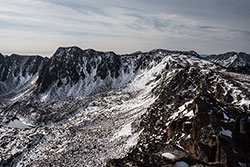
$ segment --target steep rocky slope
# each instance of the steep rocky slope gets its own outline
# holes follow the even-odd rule
[[[163,81],[154,91],[159,97],[142,118],[140,125],[144,130],[136,147],[126,156],[120,159],[110,161],[109,166],[173,166],[177,163],[183,161],[191,166],[249,166],[250,158],[250,146],[249,142],[250,132],[249,110],[250,104],[250,84],[248,76],[237,75],[223,72],[207,71],[203,71],[198,68],[191,67],[182,69],[171,78]],[[174,160],[168,157],[164,157],[164,153],[168,153],[175,156]],[[242,80],[243,76],[248,80]]]
[[[33,83],[36,81],[40,71],[45,63],[46,63],[47,59],[39,56],[22,56],[14,54],[10,56],[4,56],[0,54],[0,99],[7,98],[13,96],[17,95],[16,94],[21,92],[27,88],[31,86],[29,85]]]
[[[25,88],[15,89],[10,96],[6,88],[0,90],[9,96],[0,96],[0,120],[5,123],[0,124],[0,166],[153,166],[250,166],[250,147],[249,143],[250,137],[250,76],[226,71],[231,71],[228,67],[203,59],[195,52],[168,51],[159,49],[144,53],[140,52],[126,55],[117,55],[112,52],[98,52],[90,49],[84,50],[77,47],[69,48],[59,48],[50,59],[39,57],[40,62],[38,66],[31,63],[26,69],[37,69],[27,81]],[[16,120],[29,125],[24,128],[14,128],[10,120]],[[6,62],[10,57],[0,55],[1,62]],[[16,56],[24,62],[26,57]],[[7,82],[1,80],[1,85]]]

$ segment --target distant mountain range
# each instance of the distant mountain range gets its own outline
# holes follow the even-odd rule
[[[250,55],[245,53],[239,52],[240,53],[234,52],[228,52],[228,53],[216,55],[210,55],[206,57],[206,59],[223,66],[223,67],[227,68],[228,71],[240,73],[245,74],[250,74]]]

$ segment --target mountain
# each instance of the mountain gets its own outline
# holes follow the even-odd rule
[[[90,49],[84,50],[77,47],[60,47],[50,59],[37,56],[6,56],[0,55],[0,86],[0,139],[0,166],[139,166],[226,166],[231,167],[250,166],[250,143],[250,76],[241,71],[233,71],[231,67],[235,54],[225,54],[223,59],[215,55],[204,58],[193,51],[173,51],[158,49],[147,52],[139,52],[123,55],[118,55],[113,52],[101,52]],[[249,61],[247,56],[243,56],[245,62]],[[231,64],[224,65],[229,59]]]
[[[219,64],[220,65],[226,68],[227,68],[227,70],[231,72],[235,72],[245,74],[250,74],[250,55],[242,52],[236,53],[238,52],[228,52],[228,53],[216,55],[210,55],[206,57],[206,59]]]
[[[14,54],[13,55],[4,57],[4,56],[0,54],[0,99],[5,97],[5,98],[20,92],[24,90],[32,84],[37,78],[41,69],[48,59],[38,56],[22,56]]]

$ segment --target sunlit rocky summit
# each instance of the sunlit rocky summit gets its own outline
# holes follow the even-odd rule
[[[242,167],[250,166],[250,54],[231,52],[218,55],[201,56],[193,51],[173,51],[158,49],[147,52],[139,52],[123,55],[118,55],[113,52],[101,52],[90,49],[84,50],[77,47],[68,47],[66,48],[59,48],[51,58],[36,56],[22,56],[14,54],[10,56],[4,56],[0,53],[0,166],[72,166],[147,167],[170,166],[177,167],[188,166],[205,167],[209,166]]]

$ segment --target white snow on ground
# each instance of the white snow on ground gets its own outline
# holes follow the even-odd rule
[[[229,120],[229,117],[227,116],[228,115],[223,112],[224,119]]]
[[[247,106],[248,109],[250,106],[250,100],[247,100],[247,98],[245,94],[242,94],[244,93],[232,84],[229,84],[225,82],[226,87],[228,88],[227,91],[232,90],[231,96],[235,99],[234,100],[232,103],[237,105],[239,106],[243,106],[243,105]],[[239,97],[241,97],[241,100],[240,101],[236,98]]]
[[[231,103],[237,103],[238,102],[237,97],[238,96],[243,93],[242,92],[241,90],[240,90],[231,83],[224,82],[226,91],[225,91],[224,95],[226,95],[228,91],[232,90],[232,93],[230,94],[234,99],[235,100]]]
[[[143,128],[140,132],[136,133],[131,137],[127,140],[126,145],[125,147],[130,148],[136,145],[138,142],[139,137],[143,130]]]
[[[183,115],[190,118],[194,116],[194,114],[193,110],[192,110],[188,112],[187,111],[189,110],[185,110],[185,112],[183,112]]]
[[[229,67],[237,58],[239,56],[235,55],[225,60],[214,60],[214,62],[218,63],[225,67]]]
[[[122,136],[127,136],[132,135],[132,131],[131,126],[132,122],[131,122],[127,124],[120,130],[120,131],[115,134],[112,140],[113,140]]]
[[[17,84],[15,89],[20,89],[20,87],[21,87],[27,83],[27,82],[31,80],[32,76],[28,75],[27,74],[24,78],[21,73],[21,71],[19,75],[19,76],[16,77],[18,85]]]
[[[49,98],[49,94],[50,96],[51,88],[49,91],[42,94],[41,94],[40,98],[42,102],[44,102],[48,100]]]
[[[58,145],[59,149],[60,148],[57,152],[58,153],[63,152],[66,148],[68,145],[68,141],[63,141],[62,144]]]
[[[187,134],[189,135],[186,137],[187,139],[191,138],[191,134]]]
[[[192,110],[188,112],[187,107],[189,104],[193,103],[193,100],[191,100],[185,103],[181,106],[178,108],[178,111],[173,113],[173,115],[168,119],[171,120],[172,120],[178,117],[181,113],[185,116],[187,116],[191,118],[193,115],[194,117],[194,114]]]
[[[141,74],[136,76],[133,83],[129,85],[130,88],[136,90],[140,90],[145,89],[145,86],[149,87],[147,86],[147,82],[148,83],[154,79],[157,75],[161,75],[163,70],[168,62],[167,59],[170,57],[165,57],[160,63],[153,67],[149,70],[145,70],[141,72]],[[151,87],[157,83],[153,82],[151,85]],[[153,65],[154,63],[154,62],[150,64]]]
[[[85,150],[84,153],[79,163],[86,163],[95,162],[92,164],[88,164],[88,166],[104,166],[107,159],[115,159],[123,157],[127,154],[130,149],[138,143],[139,137],[143,130],[143,129],[138,132],[138,128],[139,122],[138,118],[142,116],[155,101],[156,97],[151,94],[152,90],[161,80],[156,80],[157,75],[162,75],[163,68],[166,68],[166,63],[162,62],[149,69],[143,70],[124,88],[118,89],[87,97],[82,97],[82,99],[88,99],[89,103],[88,107],[84,108],[62,124],[55,125],[47,128],[53,128],[53,133],[48,138],[48,136],[40,143],[19,161],[20,166],[27,166],[29,161],[26,159],[39,160],[45,160],[47,155],[56,152],[59,154],[69,151],[75,147],[82,151]],[[46,93],[42,95],[44,100],[48,100],[47,96],[53,93]],[[77,129],[76,134],[71,135],[71,128]],[[96,149],[92,149],[91,145],[95,145],[103,151],[99,151]],[[168,73],[170,78],[174,71],[174,69]],[[54,150],[50,149],[55,145],[59,146]],[[67,138],[67,144],[61,144]],[[72,90],[72,94],[74,94],[75,90]],[[39,149],[39,153],[35,151]]]
[[[175,155],[174,155],[171,153],[165,152],[167,153],[163,153],[162,156],[167,158],[171,160],[174,160],[176,158]]]
[[[29,94],[31,93],[30,90],[31,87],[34,86],[38,78],[38,75],[37,74],[34,76],[27,75],[26,78],[22,76],[20,77],[21,76],[16,77],[21,79],[17,79],[17,85],[9,92],[15,92],[15,94],[16,94],[14,98],[10,99],[10,101],[14,101],[18,100],[29,93]]]
[[[242,167],[247,167],[247,164],[242,162],[239,162],[239,165]]]
[[[83,60],[84,64],[76,64],[79,68],[78,73],[83,72],[85,76],[84,78],[80,78],[78,82],[73,84],[73,85],[69,83],[67,85],[67,80],[71,81],[70,77],[65,78],[61,78],[63,85],[61,85],[59,89],[56,85],[57,84],[52,85],[50,89],[50,94],[51,95],[47,96],[47,100],[55,100],[69,98],[84,97],[95,94],[101,92],[108,91],[114,89],[119,89],[125,87],[137,74],[134,70],[134,60],[131,58],[129,58],[123,62],[117,78],[112,78],[109,70],[105,79],[101,79],[97,74],[97,70],[99,62],[100,64],[101,57],[94,57],[90,60],[96,63],[96,67],[91,67],[91,71],[90,73],[88,72],[86,66],[87,60]],[[83,59],[87,59],[84,56]]]
[[[249,109],[250,105],[250,100],[242,99],[239,103],[239,105],[244,105],[248,106]]]
[[[229,130],[225,130],[222,126],[222,131],[221,132],[222,134],[231,138],[232,138],[232,132]]]
[[[175,54],[170,55],[165,55],[165,57],[161,57],[162,61],[156,65],[156,62],[152,61],[148,67],[152,69],[146,69],[140,70],[136,72],[134,70],[134,59],[130,58],[123,60],[121,70],[119,71],[120,75],[116,78],[112,78],[109,71],[107,77],[103,80],[96,75],[97,67],[91,69],[91,73],[88,73],[86,69],[86,64],[76,64],[79,68],[79,72],[84,72],[86,78],[81,78],[78,82],[72,85],[70,84],[64,85],[67,83],[63,81],[68,79],[64,78],[60,78],[63,84],[59,89],[55,84],[51,86],[50,90],[45,98],[41,101],[56,100],[67,97],[69,98],[74,97],[74,98],[78,97],[82,97],[109,90],[112,89],[118,89],[122,88],[128,84],[132,80],[134,80],[133,86],[130,86],[130,88],[138,90],[138,91],[142,89],[145,84],[154,79],[156,75],[161,75],[163,70],[167,64],[172,64],[173,62],[177,62],[185,67],[185,64],[199,64],[200,67],[207,67],[211,69],[215,68],[215,65],[213,63],[191,56]],[[92,59],[93,62],[98,65],[100,63],[101,57],[98,56]],[[83,60],[83,62],[87,63],[87,60]]]
[[[240,74],[229,74],[238,77],[238,80],[233,81],[229,80],[228,79],[221,76],[215,74],[214,76],[216,76],[216,80],[215,78],[216,83],[220,83],[221,84],[223,89],[224,89],[224,94],[222,95],[226,96],[229,92],[233,99],[232,104],[233,104],[243,109],[243,106],[246,106],[249,110],[250,108],[250,100],[247,94],[244,93],[243,89],[246,91],[250,91],[250,88],[249,81],[247,78],[247,76],[245,79],[240,76]],[[240,88],[238,85],[239,83],[241,86]],[[214,90],[216,90],[215,88],[214,86]]]
[[[21,90],[26,89],[31,85],[34,85],[38,78],[38,74],[32,75],[34,76],[26,74],[27,75],[23,76],[22,75],[21,71],[20,74],[18,76],[14,77],[13,76],[13,80],[11,84],[7,86],[12,86],[13,88],[13,89],[9,91],[13,92],[17,92]]]
[[[11,101],[14,101],[19,99],[23,97],[25,95],[31,90],[28,89],[26,90],[25,91],[18,94],[13,98],[9,100]]]
[[[189,166],[186,162],[182,161],[177,161],[179,162],[176,162],[174,166],[177,167],[189,167]]]
[[[187,55],[180,55],[178,56],[177,54],[177,58],[180,58],[181,59],[180,62],[185,62],[184,64],[188,63],[189,64],[191,65],[198,64],[199,67],[204,68],[206,67],[210,69],[215,69],[216,67],[216,65],[215,64],[210,62],[211,61],[204,60],[200,60],[202,59],[193,56]],[[174,57],[174,55],[171,56]],[[174,58],[176,59],[176,57]]]
[[[15,128],[22,128],[20,129],[30,128],[30,126],[24,123],[19,120],[16,119],[7,123],[6,127]]]
[[[85,165],[92,166],[104,166],[107,159],[120,158],[126,155],[129,149],[137,144],[139,137],[143,130],[136,132],[137,122],[139,117],[146,112],[150,105],[154,103],[156,97],[152,96],[151,90],[161,81],[156,79],[158,75],[163,75],[163,68],[171,61],[179,58],[179,56],[174,57],[166,56],[163,61],[150,69],[140,71],[140,74],[137,75],[126,88],[104,92],[100,94],[89,97],[92,103],[87,107],[83,109],[64,123],[45,128],[41,127],[37,128],[39,130],[31,129],[32,134],[42,133],[46,135],[42,143],[41,142],[21,158],[17,165],[24,166],[28,166],[31,160],[38,161],[36,160],[42,161],[54,159],[48,156],[49,155],[61,156],[60,152],[66,152],[68,153],[76,148],[82,158],[77,162],[78,164],[93,163]],[[79,92],[82,88],[86,86],[86,92],[90,92],[94,88],[96,83],[90,81],[91,84],[83,86],[80,80],[78,85],[73,86],[68,95],[81,95]],[[189,101],[178,108],[178,114],[171,117],[174,119],[180,115],[192,117],[193,115],[193,111],[187,112],[187,106],[193,102]],[[125,83],[135,74],[130,73],[123,76],[124,80],[120,79]],[[175,164],[176,167],[188,167],[187,163],[180,161]],[[43,100],[49,100],[49,95],[53,92],[48,92],[43,95]],[[170,78],[175,71],[175,69],[170,69],[166,75]],[[229,135],[231,131],[222,129],[222,133]],[[50,134],[47,134],[48,129],[52,130]],[[104,81],[100,82],[100,84],[105,86]],[[93,149],[93,145],[99,149]],[[75,159],[78,155],[72,155]],[[180,56],[184,58],[188,56]],[[181,137],[185,137],[183,133]],[[167,156],[170,157],[170,152]],[[54,154],[56,151],[58,155]]]
[[[40,77],[38,76],[34,77],[35,78],[31,81],[31,85],[34,85],[38,79]]]

